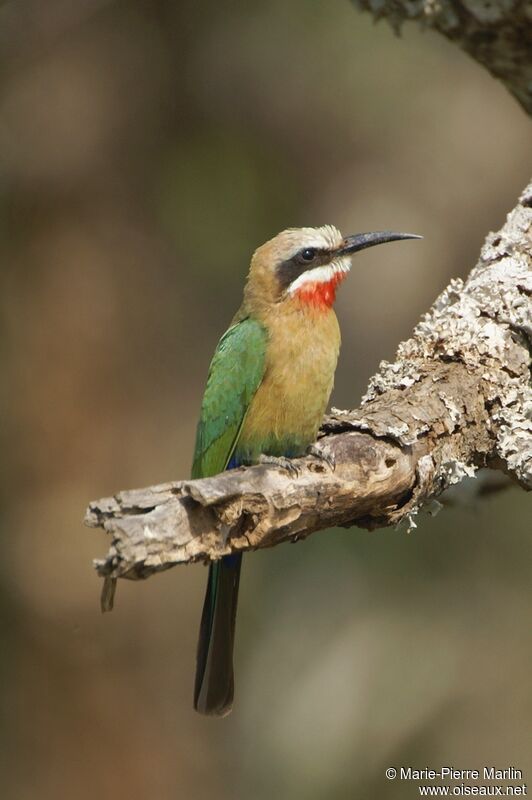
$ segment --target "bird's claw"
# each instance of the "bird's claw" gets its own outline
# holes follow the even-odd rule
[[[259,458],[259,463],[268,466],[272,466],[287,471],[292,477],[297,478],[300,473],[300,468],[291,459],[284,457],[261,455]]]
[[[307,454],[316,458],[321,461],[326,463],[334,473],[336,466],[336,462],[334,454],[332,452],[328,452],[323,449],[315,444],[311,444],[307,449]]]

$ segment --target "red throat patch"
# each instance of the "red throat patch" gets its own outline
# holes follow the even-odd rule
[[[324,282],[317,281],[304,284],[295,292],[295,296],[303,303],[313,306],[318,309],[327,310],[331,308],[335,301],[337,288],[340,282],[346,277],[346,273],[339,272],[329,281]]]

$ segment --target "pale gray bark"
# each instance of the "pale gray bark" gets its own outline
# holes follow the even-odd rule
[[[532,0],[352,0],[356,6],[371,13],[377,19],[386,18],[397,32],[405,21],[416,21],[423,27],[433,28],[460,46],[506,85],[508,89],[518,100],[528,113],[532,115]]]
[[[532,347],[532,182],[500,231],[487,237],[479,260],[465,283],[454,279],[417,326],[411,338],[399,346],[395,363],[382,363],[357,411],[335,411],[324,423],[318,446],[336,462],[334,468],[312,456],[294,461],[300,470],[297,478],[285,470],[260,465],[194,481],[182,481],[119,494],[90,504],[86,518],[87,525],[103,528],[112,537],[108,557],[95,563],[99,575],[109,578],[141,578],[180,563],[219,558],[231,552],[272,546],[334,525],[372,527],[411,523],[420,507],[433,503],[443,490],[485,466],[504,471],[525,489],[532,489],[532,393],[530,381],[530,355]],[[111,594],[108,580],[108,608]]]

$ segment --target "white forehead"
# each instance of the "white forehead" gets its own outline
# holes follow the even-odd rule
[[[339,247],[343,241],[343,237],[340,231],[335,227],[331,225],[327,225],[314,228],[308,227],[293,229],[288,229],[280,233],[277,238],[289,249],[296,251],[303,247],[310,247],[332,249]]]

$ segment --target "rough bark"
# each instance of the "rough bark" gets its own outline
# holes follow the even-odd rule
[[[286,470],[262,465],[232,471],[207,479],[175,482],[119,494],[90,504],[86,518],[87,525],[103,527],[113,540],[106,559],[95,562],[98,573],[105,578],[142,578],[177,564],[218,558],[233,551],[255,549],[295,540],[334,525],[374,528],[412,522],[419,508],[432,504],[444,489],[484,466],[504,471],[526,489],[532,488],[532,392],[530,382],[530,355],[532,347],[532,182],[500,231],[487,237],[478,262],[465,283],[454,279],[417,326],[411,338],[399,346],[395,363],[382,362],[358,410],[333,412],[324,423],[318,445],[335,465],[311,456],[295,460],[299,473],[296,478]],[[113,597],[108,580],[107,595]]]
[[[508,89],[518,100],[528,113],[532,114],[532,5],[531,0],[353,0],[356,6],[373,14],[375,19],[386,18],[397,32],[405,21],[414,20],[423,26],[433,28],[460,46],[506,85]]]

